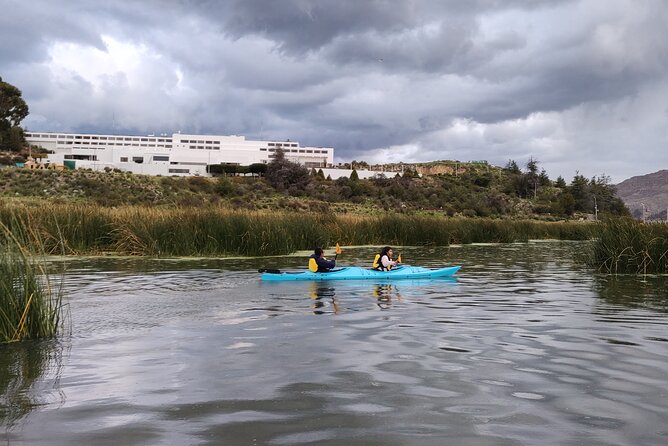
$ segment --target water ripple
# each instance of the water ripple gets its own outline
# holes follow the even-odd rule
[[[22,370],[29,371],[16,386],[21,389],[13,407],[29,407],[23,423],[4,434],[8,442],[20,444],[105,444],[113,438],[115,444],[443,444],[444,439],[453,444],[666,444],[668,338],[665,334],[668,316],[665,299],[666,278],[654,277],[641,284],[631,278],[602,278],[572,262],[572,255],[586,243],[530,243],[524,244],[402,248],[402,256],[418,264],[438,266],[441,258],[464,266],[455,281],[310,283],[270,284],[259,282],[256,271],[263,263],[284,261],[280,268],[304,268],[303,258],[140,262],[87,260],[71,268],[63,281],[72,318],[72,333],[57,373],[48,360],[40,362],[28,347],[21,355],[1,355],[13,377]],[[346,261],[361,264],[373,257],[376,247],[346,248]],[[49,380],[40,378],[40,366],[51,373]],[[64,395],[41,400],[36,395]]]

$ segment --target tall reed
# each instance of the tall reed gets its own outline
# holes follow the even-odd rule
[[[592,251],[587,261],[591,265],[604,272],[611,273],[630,273],[635,274],[668,273],[668,225],[658,224],[646,224],[630,219],[619,219],[608,221],[602,224],[598,236],[594,241]]]
[[[493,242],[502,243],[550,238],[559,239],[583,239],[591,237],[587,223],[560,222],[556,223],[529,221],[453,218],[438,216],[391,214],[380,216],[358,216],[303,212],[232,211],[213,207],[201,209],[191,208],[161,208],[135,207],[107,208],[68,204],[36,207],[0,206],[0,221],[21,218],[46,241],[43,248],[48,252],[74,254],[113,252],[122,254],[158,256],[277,255],[320,246],[329,246],[336,244],[447,245],[453,243]]]
[[[0,222],[0,343],[12,342],[30,339],[47,338],[55,336],[62,327],[63,316],[62,288],[54,287],[43,261],[38,260],[28,251],[27,245],[36,250],[40,245],[40,240],[28,227],[22,227],[20,221],[14,220],[12,230]]]

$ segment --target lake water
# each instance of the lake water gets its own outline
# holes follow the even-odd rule
[[[525,244],[400,249],[404,263],[428,266],[463,264],[456,280],[404,281],[388,284],[365,281],[317,283],[260,283],[257,267],[304,268],[305,256],[234,260],[68,259],[65,280],[71,333],[57,341],[0,346],[0,443],[19,445],[587,445],[668,445],[668,278],[664,277],[613,277],[595,274],[572,260],[587,243],[533,242]],[[374,253],[370,247],[344,248],[338,264],[369,264]]]

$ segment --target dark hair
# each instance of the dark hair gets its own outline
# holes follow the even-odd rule
[[[383,247],[380,253],[381,258],[383,257],[381,256],[387,255],[387,254],[389,250],[393,250],[390,246],[386,246],[384,247]]]
[[[314,251],[314,254],[320,256],[318,255],[322,255],[324,251],[323,250],[321,247],[316,247]]]

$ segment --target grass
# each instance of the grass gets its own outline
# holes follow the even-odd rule
[[[115,208],[78,204],[50,204],[38,206],[10,204],[0,205],[0,220],[14,232],[14,221],[24,221],[30,229],[40,235],[37,250],[43,249],[48,253],[62,253],[75,255],[113,253],[131,255],[160,256],[279,255],[320,246],[369,244],[414,245],[448,245],[454,243],[494,242],[501,243],[526,241],[530,239],[559,239],[580,240],[590,238],[592,225],[575,222],[545,222],[526,220],[510,220],[471,218],[451,218],[433,215],[386,214],[382,216],[366,216],[320,212],[252,211],[223,209],[211,206],[204,208],[169,208],[126,206]]]
[[[603,272],[617,274],[629,273],[634,274],[668,273],[668,225],[658,224],[646,224],[630,219],[617,219],[604,222],[594,243],[591,255],[587,261],[590,265]]]
[[[54,337],[62,327],[63,315],[62,293],[60,288],[54,288],[44,265],[29,252],[28,246],[33,250],[39,249],[41,243],[30,230],[19,221],[13,221],[12,228],[0,222],[0,343],[4,343],[35,339]]]

